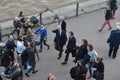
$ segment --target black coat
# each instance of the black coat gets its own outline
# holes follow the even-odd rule
[[[111,10],[115,10],[117,6],[116,3],[118,2],[115,0],[110,0],[110,6]]]
[[[3,55],[2,53],[1,61],[1,65],[5,67],[8,67],[10,63],[10,57],[8,51],[7,50],[3,52],[5,53]]]
[[[66,33],[66,22],[63,20],[60,26],[61,26],[62,30],[64,30]],[[59,20],[59,22],[58,25],[60,22]]]
[[[120,44],[120,30],[112,30],[110,35],[107,41],[107,43],[110,43],[110,46],[117,46],[117,48]]]
[[[86,54],[88,53],[87,46],[83,44],[84,45],[81,45],[78,51],[77,56],[76,55],[77,60],[82,59],[86,56],[84,55],[88,55]]]
[[[71,50],[75,48],[76,46],[76,38],[73,36],[74,37],[70,37],[67,45],[67,49]]]
[[[71,67],[70,74],[72,79],[77,80],[85,80],[86,76],[88,70],[87,67],[83,66],[76,66],[72,68]]]
[[[65,53],[72,53],[72,57],[75,57],[76,55],[76,39],[73,35],[73,37],[70,37],[67,45],[67,49],[66,49]]]
[[[106,8],[105,16],[105,20],[110,20],[111,18],[112,12],[111,14],[111,9],[107,10]]]
[[[6,48],[9,50],[14,50],[14,49],[16,46],[15,42],[13,41],[15,40],[10,40],[12,41],[8,40],[6,44]]]
[[[97,71],[104,73],[104,63],[102,62],[97,62],[99,63],[95,63],[93,67],[96,68]]]
[[[52,32],[57,34],[56,35],[54,41],[54,42],[60,46],[64,46],[66,44],[67,38],[65,31],[62,30],[61,32],[61,36],[59,30],[55,29],[57,30],[53,30]]]

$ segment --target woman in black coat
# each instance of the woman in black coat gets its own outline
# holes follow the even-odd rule
[[[94,70],[100,72],[99,78],[94,78],[97,80],[104,80],[104,63],[102,62],[103,58],[99,57],[97,57],[96,60],[97,61],[94,66],[94,68],[97,70]],[[93,78],[94,76],[94,71],[93,73]]]
[[[88,49],[87,50],[88,42],[86,39],[82,39],[82,43],[83,42],[81,46],[79,48],[78,52],[76,56],[76,60],[75,58],[74,62],[77,62],[77,60],[84,59],[84,57],[87,55]]]

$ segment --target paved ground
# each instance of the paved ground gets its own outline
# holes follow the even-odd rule
[[[108,54],[108,48],[109,48],[107,43],[106,42],[107,39],[110,33],[111,32],[106,29],[108,29],[107,25],[106,27],[102,32],[98,32],[98,30],[102,25],[104,21],[104,10],[100,10],[92,13],[81,15],[77,17],[67,20],[67,32],[72,31],[74,32],[77,39],[77,45],[81,45],[81,39],[85,38],[85,40],[86,38],[91,45],[92,43],[95,49],[99,54],[101,56],[104,58],[105,68],[105,79],[103,80],[120,80],[120,75],[119,77],[120,72],[119,70],[120,66],[120,62],[119,64],[120,58],[120,51],[119,49],[118,54],[116,58],[116,59],[109,58],[107,52]],[[48,76],[49,71],[50,72],[54,73],[57,78],[57,80],[72,80],[69,74],[70,69],[73,65],[74,67],[73,59],[70,55],[69,63],[67,65],[63,66],[62,67],[61,62],[63,62],[65,56],[64,52],[61,60],[57,60],[58,54],[58,52],[54,50],[53,41],[55,35],[50,31],[54,28],[54,26],[57,24],[51,24],[48,28],[48,42],[51,46],[49,52],[45,46],[43,53],[40,53],[40,61],[37,61],[37,65],[36,67],[39,71],[39,72],[33,75],[32,73],[28,79],[25,75],[25,79],[30,80],[46,80]],[[116,13],[116,19],[111,21],[111,23],[113,27],[114,30],[115,28],[115,22],[120,21],[120,9],[118,9],[118,11]],[[90,79],[93,80],[95,79]],[[0,71],[2,71],[1,69]]]
[[[25,15],[30,15],[34,13],[36,14],[37,13],[42,10],[44,10],[44,7],[47,6],[54,8],[58,6],[62,6],[60,5],[71,3],[77,1],[83,2],[87,0],[8,0],[10,1],[6,0],[0,0],[0,18],[1,16],[0,21],[5,20],[10,18],[14,18],[14,17],[19,15],[17,14],[21,11],[23,11]]]

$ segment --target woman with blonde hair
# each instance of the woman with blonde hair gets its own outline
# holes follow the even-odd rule
[[[104,65],[103,61],[102,63],[103,59],[102,57],[97,57],[96,60],[96,62],[94,66],[95,69],[93,73],[93,78],[95,78],[97,80],[104,80]]]
[[[56,78],[54,74],[50,73],[49,74],[48,80],[56,80]]]

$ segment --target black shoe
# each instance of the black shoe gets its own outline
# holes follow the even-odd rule
[[[99,32],[103,31],[101,30],[100,28]]]
[[[48,49],[49,51],[50,47],[48,44]]]
[[[24,74],[28,77],[31,76],[27,73]]]
[[[111,57],[111,55],[107,55],[110,57]]]
[[[59,56],[58,59],[59,61],[61,58],[61,56]]]
[[[39,71],[37,70],[36,70],[31,73],[33,74],[37,72]]]
[[[63,62],[60,64],[65,65],[67,64],[67,62]]]
[[[114,59],[115,59],[115,56],[111,57]]]

